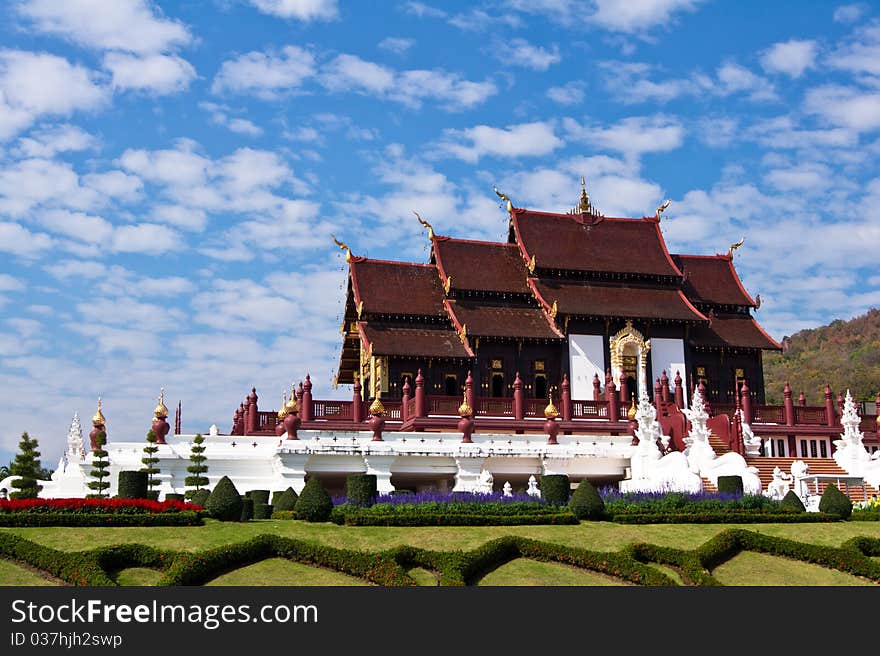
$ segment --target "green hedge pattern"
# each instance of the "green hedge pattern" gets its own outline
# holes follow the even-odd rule
[[[104,526],[112,527],[129,526],[195,526],[202,525],[203,521],[199,512],[191,511],[182,512],[126,514],[120,513],[103,513],[99,514],[73,513],[24,512],[8,513],[0,513],[0,527],[81,527]]]
[[[880,582],[880,563],[870,558],[880,556],[880,538],[854,537],[837,547],[814,545],[739,529],[726,529],[692,551],[643,543],[632,544],[617,552],[600,552],[514,536],[497,538],[471,551],[438,552],[403,545],[383,552],[353,551],[275,535],[260,535],[246,541],[197,552],[172,552],[138,544],[119,545],[78,552],[64,552],[38,544],[12,533],[0,532],[0,557],[35,567],[72,585],[115,586],[113,572],[130,567],[149,567],[163,572],[159,586],[202,585],[223,573],[269,558],[284,558],[300,563],[327,568],[385,586],[411,586],[417,584],[406,572],[416,566],[438,573],[441,586],[472,586],[488,573],[514,559],[523,558],[559,563],[604,574],[637,585],[674,586],[677,582],[650,564],[664,564],[677,571],[686,585],[707,586],[722,585],[710,572],[742,551],[752,551],[814,564]]]

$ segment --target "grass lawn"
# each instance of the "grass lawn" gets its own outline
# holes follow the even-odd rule
[[[732,586],[872,586],[873,582],[844,572],[824,568],[820,566],[761,553],[742,552],[715,569],[712,574],[725,585]]]
[[[210,586],[362,586],[370,585],[366,581],[334,571],[293,562],[280,558],[270,558],[222,575],[206,584]]]
[[[148,568],[134,567],[121,570],[115,574],[114,578],[120,586],[152,586],[156,584],[162,576],[162,572]]]
[[[561,564],[537,561],[525,558],[517,558],[490,572],[480,580],[479,586],[617,586],[626,584],[619,579]]]
[[[57,585],[55,582],[30,569],[9,561],[4,560],[0,560],[0,586],[50,586]]]

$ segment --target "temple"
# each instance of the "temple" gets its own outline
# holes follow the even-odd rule
[[[336,382],[350,385],[359,376],[364,398],[402,399],[404,383],[422,369],[428,394],[458,398],[470,373],[478,397],[495,398],[511,397],[517,373],[522,380],[526,397],[545,399],[567,375],[573,399],[598,399],[612,379],[627,407],[640,391],[649,391],[665,372],[685,378],[685,394],[702,382],[712,403],[733,403],[738,385],[747,380],[755,403],[764,403],[762,351],[781,349],[751,315],[760,306],[745,289],[733,265],[734,244],[726,254],[707,255],[670,254],[660,229],[661,207],[653,217],[609,218],[598,212],[583,189],[579,203],[570,213],[560,214],[517,208],[508,201],[509,223],[507,242],[488,242],[437,235],[430,224],[419,217],[430,239],[430,261],[424,264],[369,259],[352,254],[344,243],[349,270],[342,334],[343,344]]]

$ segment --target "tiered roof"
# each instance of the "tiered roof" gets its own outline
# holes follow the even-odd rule
[[[433,239],[433,257],[444,285],[449,278],[451,289],[530,295],[531,291],[526,283],[527,270],[517,244],[466,240],[440,236]]]
[[[685,276],[683,288],[688,297],[698,304],[757,307],[756,303],[745,289],[733,266],[732,255],[701,256],[691,255],[672,255],[673,259]]]

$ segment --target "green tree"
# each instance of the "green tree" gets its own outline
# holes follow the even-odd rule
[[[0,465],[0,480],[2,480],[9,476],[11,471],[10,465]]]
[[[158,492],[152,490],[161,483],[155,476],[161,472],[155,465],[159,462],[159,458],[155,456],[159,449],[157,445],[158,437],[151,428],[146,435],[147,445],[142,449],[145,456],[141,461],[145,466],[139,470],[148,474],[148,496],[157,496]]]
[[[27,432],[23,432],[19,446],[20,452],[16,456],[10,468],[10,475],[19,477],[10,484],[16,491],[11,492],[10,498],[17,499],[36,498],[42,487],[37,484],[41,469],[39,458],[40,452],[36,450],[38,445],[36,438],[30,438]]]
[[[108,470],[110,463],[108,459],[108,453],[103,447],[106,443],[106,432],[100,431],[96,436],[96,448],[92,452],[93,457],[92,464],[93,468],[88,475],[98,480],[91,481],[87,484],[88,488],[96,491],[86,496],[94,498],[105,498],[108,496],[105,491],[110,487],[110,481],[106,480],[109,476]]]
[[[192,464],[185,469],[190,475],[185,478],[184,482],[185,486],[194,486],[195,489],[185,491],[185,497],[191,500],[194,494],[208,484],[209,480],[205,475],[208,470],[208,466],[204,463],[207,459],[204,454],[205,448],[203,445],[204,437],[200,434],[196,434],[194,438],[189,459]]]

